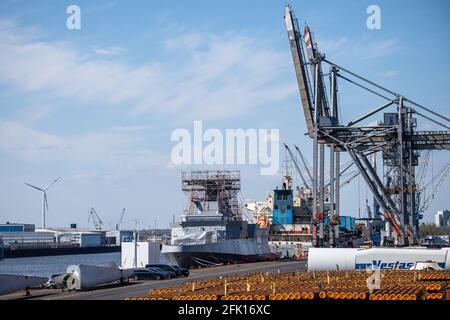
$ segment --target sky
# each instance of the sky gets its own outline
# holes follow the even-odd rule
[[[181,190],[181,171],[192,168],[171,163],[172,132],[178,128],[193,130],[194,120],[202,120],[204,128],[231,129],[280,129],[280,141],[299,145],[311,161],[311,142],[304,134],[306,130],[283,16],[285,1],[220,1],[192,0],[139,1],[107,0],[88,1],[0,0],[0,221],[41,224],[41,193],[23,184],[46,186],[58,176],[62,179],[47,192],[49,208],[47,226],[67,226],[72,223],[87,227],[89,208],[94,207],[107,228],[118,223],[122,208],[126,208],[124,227],[130,227],[137,218],[141,228],[165,227],[185,208],[185,199]],[[295,1],[291,3],[301,26],[308,23],[320,49],[330,60],[448,116],[450,96],[450,44],[450,3],[446,1],[349,1]],[[242,199],[263,200],[267,192],[282,184],[282,160],[278,175],[261,176],[259,165],[202,166],[194,168],[242,170]],[[343,118],[349,120],[380,104],[379,100],[354,87],[343,84],[340,88],[340,107]],[[364,202],[370,195],[362,179],[356,179],[342,190],[342,215],[365,216]],[[446,180],[435,195],[424,220],[432,221],[436,210],[450,207],[447,198],[450,182]],[[74,4],[81,8],[81,30],[70,30],[66,27],[67,7]],[[377,4],[381,10],[381,30],[367,29],[368,5]],[[436,174],[450,159],[450,154],[443,152],[433,152],[433,166],[429,169]],[[419,118],[418,129],[438,129],[433,125]],[[280,147],[280,158],[285,158]]]

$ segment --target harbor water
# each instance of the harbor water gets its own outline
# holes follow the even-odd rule
[[[81,264],[96,265],[114,261],[119,267],[121,263],[121,252],[115,252],[113,253],[92,254],[49,256],[20,258],[4,259],[0,261],[0,274],[31,275],[49,277],[55,274],[64,273],[67,267],[71,265]],[[160,263],[166,263],[164,258],[161,254],[160,259]]]
[[[0,260],[0,273],[6,274],[25,275],[31,275],[48,277],[55,274],[64,273],[69,265],[80,264],[84,264],[95,265],[113,261],[119,265],[121,256],[120,252],[113,252],[115,253],[92,254],[73,255],[55,256],[31,257],[6,259]]]

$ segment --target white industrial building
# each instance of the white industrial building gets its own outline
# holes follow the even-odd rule
[[[133,237],[132,231],[118,230],[94,230],[86,228],[77,228],[76,224],[72,224],[70,228],[39,228],[35,229],[34,225],[14,223],[7,223],[5,224],[0,224],[0,243],[3,243],[5,247],[26,248],[73,247],[88,247],[111,246],[119,246],[124,241],[131,241]]]
[[[144,267],[148,264],[160,264],[161,246],[160,242],[149,241],[141,242],[127,242],[123,241],[121,245],[121,267],[125,269],[132,268],[137,268]]]
[[[72,245],[82,247],[97,247],[102,245],[105,241],[105,231],[94,231],[86,229],[60,228],[49,228],[45,229],[37,229],[35,233],[49,233],[53,234],[55,241],[58,245]]]
[[[445,227],[450,226],[450,211],[448,210],[438,210],[435,216],[435,225],[438,227]]]
[[[28,247],[49,247],[55,244],[55,238],[53,233],[49,232],[39,232],[41,233],[33,232],[0,232],[0,243],[8,247],[14,248],[15,247],[25,248]]]

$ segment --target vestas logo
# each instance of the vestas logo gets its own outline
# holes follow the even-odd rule
[[[402,262],[398,261],[394,262],[387,263],[389,262],[383,262],[380,260],[373,260],[372,263],[359,263],[355,264],[355,269],[378,269],[382,270],[393,269],[404,270],[408,270],[415,264],[412,262]]]

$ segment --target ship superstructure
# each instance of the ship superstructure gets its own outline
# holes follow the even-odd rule
[[[261,261],[271,259],[276,257],[270,250],[268,243],[268,229],[255,223],[250,223],[242,219],[242,208],[238,196],[241,187],[239,171],[192,171],[182,173],[182,189],[187,197],[187,206],[179,221],[171,225],[172,230],[170,244],[163,245],[162,253],[169,262],[185,267],[204,266],[241,262]]]

